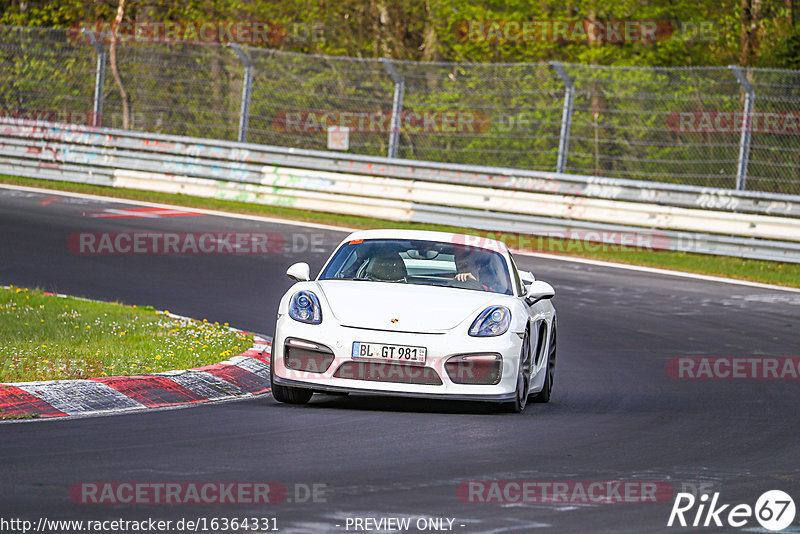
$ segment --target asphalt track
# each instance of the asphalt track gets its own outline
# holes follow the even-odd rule
[[[719,492],[723,503],[753,503],[768,489],[784,489],[800,504],[800,380],[675,380],[666,373],[666,361],[677,356],[797,357],[800,350],[800,294],[520,256],[517,263],[554,285],[559,316],[559,356],[553,402],[530,406],[522,416],[498,414],[482,405],[351,396],[346,398],[319,396],[304,408],[278,404],[268,395],[247,400],[175,410],[92,418],[0,424],[0,518],[97,519],[276,517],[280,532],[344,532],[347,517],[455,517],[453,532],[650,532],[686,530],[665,527],[672,503],[561,504],[464,502],[457,497],[458,484],[471,480],[580,481],[630,480],[668,482],[676,491],[702,485],[706,492]],[[309,261],[314,273],[344,234],[337,231],[210,216],[147,218],[95,218],[86,214],[111,208],[130,209],[132,205],[0,189],[0,283],[42,288],[94,298],[151,306],[271,334],[277,302],[290,283],[283,273],[292,261]],[[70,485],[88,481],[144,482],[231,481],[278,482],[291,489],[297,484],[326,484],[326,496],[318,502],[289,502],[267,505],[77,505],[67,496]],[[78,231],[267,231],[280,233],[288,247],[282,253],[254,255],[83,255],[68,251],[67,236]],[[324,243],[316,252],[304,244],[314,239]]]

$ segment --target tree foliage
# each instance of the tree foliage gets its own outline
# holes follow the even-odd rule
[[[157,21],[269,21],[282,27],[283,39],[268,46],[290,51],[361,57],[388,57],[396,59],[478,62],[533,62],[554,60],[587,64],[657,66],[742,64],[778,68],[798,63],[797,0],[618,0],[612,3],[598,0],[481,0],[293,0],[189,0],[181,3],[170,0],[130,0],[125,14],[128,22]],[[590,42],[586,40],[479,38],[464,30],[479,23],[488,32],[493,24],[535,22],[592,24],[613,21],[658,21],[660,37],[655,42],[634,39],[617,42]],[[0,23],[11,25],[67,27],[85,21],[113,21],[117,2],[110,0],[0,0]]]

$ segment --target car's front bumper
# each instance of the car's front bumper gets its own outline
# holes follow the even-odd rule
[[[497,402],[513,400],[515,395],[522,339],[520,335],[510,331],[500,336],[488,338],[470,337],[458,328],[441,334],[425,334],[371,330],[341,326],[328,316],[320,325],[310,325],[294,321],[285,314],[278,318],[271,359],[275,384],[333,392],[363,392],[368,394]],[[398,345],[423,346],[427,349],[426,367],[436,373],[440,383],[418,383],[333,376],[341,366],[349,362],[360,362],[364,365],[371,365],[363,360],[351,358],[352,348],[355,341]],[[445,368],[448,358],[463,354],[490,354],[498,354],[503,358],[500,379],[496,384],[466,384],[453,382]],[[310,372],[287,368],[284,359],[285,342],[287,338],[299,339],[327,347],[333,355],[333,360],[324,372]],[[399,374],[418,376],[422,367],[392,364],[393,369],[400,365],[405,371]]]
[[[515,400],[516,392],[495,395],[477,394],[437,393],[427,393],[403,391],[391,391],[372,389],[361,387],[357,388],[338,386],[327,384],[314,384],[313,386],[307,382],[297,381],[281,378],[276,376],[273,381],[278,385],[313,389],[314,391],[336,393],[360,393],[373,395],[394,396],[400,396],[414,398],[424,398],[448,400],[494,402],[501,403]]]

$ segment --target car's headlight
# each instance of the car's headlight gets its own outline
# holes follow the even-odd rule
[[[475,320],[469,330],[469,335],[476,337],[489,337],[502,335],[507,331],[510,325],[511,317],[511,313],[509,309],[503,306],[492,306],[483,311]]]
[[[289,305],[289,316],[293,319],[302,322],[312,324],[319,324],[322,320],[322,313],[318,298],[312,291],[299,291],[293,296]]]

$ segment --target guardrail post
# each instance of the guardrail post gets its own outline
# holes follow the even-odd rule
[[[565,86],[565,91],[562,114],[556,172],[564,174],[568,155],[570,132],[574,98],[574,79],[568,75],[563,65],[557,61],[551,61],[550,64],[554,69]]]
[[[404,87],[404,81],[401,75],[397,70],[389,59],[381,57],[381,61],[395,84],[393,100],[388,155],[389,158],[396,158],[398,149],[401,116],[403,109]]]
[[[745,190],[748,170],[750,147],[751,143],[752,117],[754,104],[755,94],[754,88],[747,78],[742,68],[737,65],[730,65],[729,67],[733,72],[745,93],[745,99],[741,130],[736,182],[736,190]]]
[[[95,81],[95,85],[93,99],[93,109],[92,126],[97,127],[102,126],[102,118],[104,94],[104,90],[106,63],[106,52],[101,42],[98,41],[93,31],[88,31],[87,34],[97,54]]]
[[[244,75],[241,102],[238,135],[238,142],[246,142],[249,120],[253,71],[253,62],[247,53],[237,43],[229,43],[228,46],[232,48],[244,67]]]

